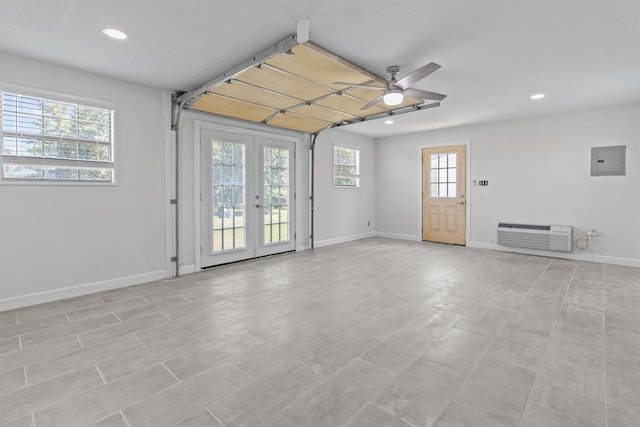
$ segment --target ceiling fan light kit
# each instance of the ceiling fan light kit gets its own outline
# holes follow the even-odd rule
[[[392,106],[399,105],[403,102],[404,98],[401,90],[397,89],[388,89],[383,96],[383,100],[386,105]]]

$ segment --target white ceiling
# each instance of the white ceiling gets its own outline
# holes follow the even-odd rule
[[[100,74],[171,90],[192,90],[296,31],[296,22],[304,16],[311,19],[311,41],[376,74],[384,76],[387,65],[400,65],[400,77],[432,60],[443,67],[414,87],[449,95],[439,107],[396,117],[393,126],[379,120],[348,126],[343,129],[370,136],[380,137],[467,124],[546,114],[640,101],[640,0],[626,0],[312,0],[1,0],[0,5],[0,50]],[[123,42],[108,39],[100,33],[103,27],[115,27],[127,32],[130,38]],[[533,102],[528,97],[538,91],[547,94],[544,100]]]

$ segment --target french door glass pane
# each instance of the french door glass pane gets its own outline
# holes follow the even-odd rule
[[[289,149],[275,147],[263,146],[263,172],[264,180],[263,185],[264,207],[264,243],[265,245],[289,241],[289,220],[288,216],[289,196]]]
[[[213,140],[211,148],[212,156],[211,162],[212,190],[212,247],[214,253],[246,247],[245,231],[246,225],[245,196],[246,189],[245,150],[244,144],[233,143]]]

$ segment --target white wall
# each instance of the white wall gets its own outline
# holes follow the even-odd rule
[[[445,145],[462,141],[470,141],[471,180],[489,180],[488,187],[472,187],[468,189],[470,240],[469,245],[496,249],[496,226],[499,221],[573,225],[577,238],[589,228],[596,228],[600,233],[585,252],[576,251],[568,256],[580,259],[635,265],[640,265],[640,171],[640,103],[556,115],[446,129],[377,140],[376,213],[379,232],[420,240],[420,206],[421,170],[420,147],[427,145]],[[590,177],[590,147],[627,145],[627,176]],[[564,255],[548,251],[547,255]]]
[[[375,235],[376,219],[375,205],[376,195],[376,142],[370,138],[353,134],[340,129],[332,129],[319,134],[316,142],[315,155],[316,172],[315,177],[315,247],[348,241]],[[356,189],[348,188],[333,188],[333,148],[334,144],[360,149],[360,187]]]
[[[0,185],[0,310],[9,308],[158,279],[164,277],[166,268],[165,237],[165,129],[169,127],[166,120],[169,97],[160,90],[106,78],[6,54],[0,52],[0,82],[35,89],[114,103],[116,107],[116,135],[117,184],[113,186],[67,185]]]

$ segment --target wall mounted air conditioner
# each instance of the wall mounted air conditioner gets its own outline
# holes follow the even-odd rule
[[[557,251],[571,252],[573,248],[572,226],[564,225],[540,225],[526,224],[498,223],[498,237],[497,241],[499,245],[523,248]]]

